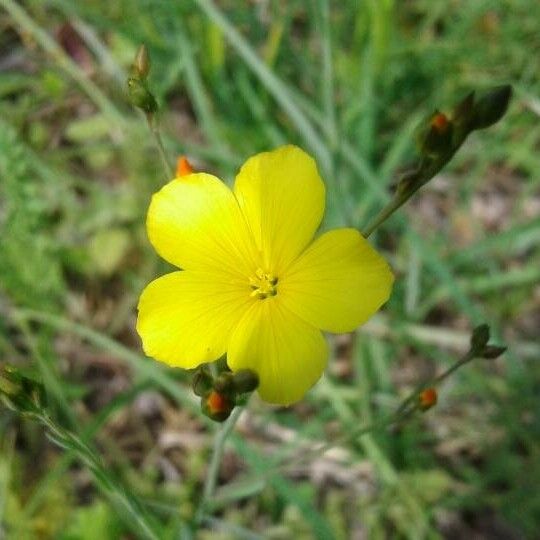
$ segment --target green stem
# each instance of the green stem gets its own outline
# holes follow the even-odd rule
[[[213,451],[206,478],[202,496],[199,504],[195,518],[195,522],[198,526],[202,522],[207,505],[214,493],[216,488],[220,466],[224,451],[227,439],[237,422],[244,407],[236,407],[232,412],[230,416],[216,434],[214,441]]]
[[[384,222],[412,196],[412,192],[405,195],[397,195],[382,209],[362,232],[362,235],[367,238]]]
[[[423,389],[440,385],[440,384],[459,368],[473,360],[476,356],[475,351],[470,350],[465,354],[460,359],[441,374],[422,384],[405,399],[398,408],[395,413],[396,416],[402,414],[407,413],[407,411],[414,410],[418,407],[418,398]]]
[[[331,441],[327,442],[320,446],[295,457],[288,456],[280,457],[269,467],[286,468],[295,464],[299,461],[305,462],[306,460],[322,455],[327,451],[334,447],[348,443],[372,432],[380,430],[395,424],[408,418],[418,410],[419,405],[418,400],[421,392],[426,388],[439,385],[453,373],[458,369],[475,358],[475,354],[472,350],[468,352],[441,374],[422,384],[417,388],[406,398],[401,403],[393,413],[369,424],[353,430]],[[272,474],[276,471],[271,469],[267,473]]]
[[[402,178],[392,199],[362,232],[365,238],[369,237],[374,231],[378,227],[384,222],[397,210],[402,206],[423,186],[428,182],[449,163],[461,146],[470,132],[462,128],[456,135],[451,147],[434,159],[424,156],[421,159],[417,170],[412,170],[406,177]]]
[[[174,173],[172,168],[167,158],[166,152],[164,146],[161,135],[159,125],[154,116],[148,113],[146,116],[147,123],[151,132],[157,147],[165,172],[167,176],[167,181],[174,179]]]
[[[363,436],[390,426],[407,417],[413,411],[405,411],[400,413],[396,412],[389,416],[384,417],[367,425],[348,433],[343,436],[331,441],[329,441],[320,446],[289,460],[278,468],[288,468],[296,464],[301,461],[304,462],[308,459],[312,459],[325,454],[329,450],[333,448],[358,439]],[[275,471],[269,471],[272,475]]]

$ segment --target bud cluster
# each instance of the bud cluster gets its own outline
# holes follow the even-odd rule
[[[488,127],[500,120],[507,110],[512,92],[512,86],[507,85],[494,88],[477,96],[475,92],[471,92],[453,108],[452,112],[448,115],[437,110],[421,123],[417,131],[416,142],[420,156],[418,160],[401,173],[396,190],[392,199],[372,220],[362,231],[363,237],[368,237],[398,209],[406,203],[417,191],[437,174],[454,156],[471,132]]]
[[[256,373],[248,369],[243,369],[232,373],[224,360],[216,363],[217,373],[213,374],[208,365],[200,366],[195,372],[192,382],[193,392],[201,398],[201,409],[204,414],[215,421],[222,422],[227,419],[234,408],[245,394],[252,392],[259,386],[259,379]]]
[[[130,75],[127,80],[129,101],[136,107],[141,109],[148,115],[152,115],[158,110],[157,102],[153,95],[148,88],[147,83],[147,79],[150,69],[150,62],[147,49],[145,45],[141,45],[138,50],[133,65],[132,63]]]
[[[450,160],[462,145],[470,133],[476,130],[487,128],[500,120],[507,110],[512,92],[512,86],[504,85],[478,95],[474,91],[469,93],[464,99],[455,106],[449,115],[436,111],[421,124],[417,131],[416,140],[420,155],[419,163],[408,169],[400,179],[397,189],[398,194],[406,199],[436,175]]]

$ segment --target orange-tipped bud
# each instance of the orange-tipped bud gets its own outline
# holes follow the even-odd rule
[[[416,140],[422,155],[431,159],[436,159],[446,155],[452,149],[452,142],[453,124],[446,114],[436,111],[422,122],[417,132]]]
[[[440,134],[445,133],[449,127],[449,121],[447,116],[442,113],[438,112],[431,118],[431,127],[436,130]]]
[[[421,410],[425,411],[431,408],[436,405],[438,397],[437,392],[434,388],[428,388],[424,390],[419,394],[419,403]]]
[[[181,177],[190,174],[194,172],[194,170],[192,166],[186,157],[187,156],[180,156],[177,161],[176,174],[177,177]]]
[[[227,419],[235,406],[234,402],[225,395],[213,390],[209,394],[202,399],[202,410],[205,415],[215,421],[222,422]]]
[[[229,403],[227,399],[224,395],[219,393],[215,391],[211,391],[207,398],[207,403],[209,410],[213,413],[217,413],[222,412],[228,408]]]

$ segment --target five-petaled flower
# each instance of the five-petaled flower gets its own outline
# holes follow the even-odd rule
[[[327,363],[328,349],[321,330],[336,333],[350,332],[363,323],[385,303],[391,291],[393,276],[386,262],[355,229],[347,228],[332,230],[312,239],[322,220],[325,204],[325,188],[313,159],[300,149],[289,145],[251,157],[240,170],[232,190],[216,177],[205,173],[191,173],[173,180],[153,196],[148,213],[147,228],[150,241],[163,258],[183,270],[167,274],[150,283],[140,297],[137,326],[146,354],[170,365],[189,369],[226,355],[231,370],[250,369],[258,374],[260,382],[258,392],[264,400],[279,404],[289,404],[300,399],[320,377]]]

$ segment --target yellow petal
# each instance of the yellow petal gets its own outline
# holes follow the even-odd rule
[[[252,369],[259,375],[260,383],[258,391],[263,400],[273,403],[287,405],[299,400],[305,393],[320,377],[325,367],[328,354],[327,345],[320,331],[307,323],[282,306],[275,297],[255,302],[246,313],[232,335],[228,351],[227,362],[233,371],[244,368]]]
[[[262,253],[265,270],[278,275],[308,245],[321,221],[324,212],[325,196],[325,189],[313,159],[298,147],[288,145],[281,147],[273,151],[261,153],[247,160],[236,178],[234,189],[237,198],[251,228],[259,249]]]
[[[225,271],[247,275],[253,268],[254,244],[239,206],[231,190],[216,177],[203,173],[194,173],[174,180],[166,185],[152,197],[147,219],[147,229],[150,240],[156,250],[164,259],[181,268],[198,270]]]
[[[289,309],[314,326],[330,332],[346,332],[351,331],[371,317],[389,298],[393,282],[393,276],[387,263],[355,229],[337,229],[324,234],[314,241],[308,248],[289,268],[279,282],[278,289],[279,298]]]
[[[249,288],[241,282],[235,283],[224,280],[223,275],[191,271],[182,271],[168,274],[153,281],[146,287],[141,296],[138,308],[137,330],[142,340],[144,350],[147,355],[170,365],[190,369],[202,363],[216,360],[226,352],[228,341],[234,328],[253,300],[249,297]]]

